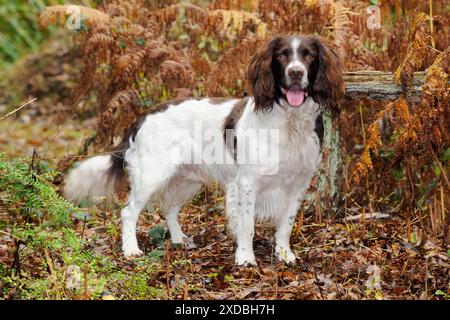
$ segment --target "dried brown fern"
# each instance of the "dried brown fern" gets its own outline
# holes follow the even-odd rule
[[[68,18],[77,16],[89,26],[92,26],[100,24],[105,24],[109,22],[111,18],[108,14],[95,9],[77,5],[58,5],[46,7],[44,11],[40,14],[39,21],[39,25],[43,28],[45,28],[52,24],[64,25]]]
[[[427,15],[424,13],[419,13],[414,19],[411,27],[412,33],[412,40],[408,54],[403,64],[399,66],[395,73],[395,80],[406,89],[409,85],[412,79],[413,73],[421,68],[429,51],[427,47],[431,44],[430,40],[431,38],[427,30],[428,25],[427,22]]]
[[[380,111],[368,129],[369,138],[362,154],[355,166],[352,175],[353,180],[358,183],[362,177],[366,177],[373,168],[372,158],[377,157],[382,142],[383,120],[387,120],[398,135],[396,141],[390,145],[395,152],[394,162],[401,158],[405,159],[418,152],[432,148],[440,152],[444,145],[450,145],[450,105],[449,100],[450,92],[448,83],[450,74],[449,70],[450,48],[437,57],[433,65],[428,68],[426,81],[423,87],[422,101],[414,106],[409,106],[403,97],[393,103],[389,104]]]
[[[242,63],[236,63],[236,61],[249,61],[250,57],[254,54],[254,50],[261,45],[262,40],[256,37],[251,37],[240,42],[239,45],[226,51],[217,62],[213,63],[206,84],[206,94],[210,96],[226,96],[231,94],[235,96],[242,96],[245,85],[245,80],[246,64]],[[231,74],[236,76],[230,77]]]
[[[347,6],[345,1],[339,0],[328,0],[329,5],[331,6],[333,15],[332,20],[332,27],[331,27],[335,45],[342,50],[340,53],[342,55],[346,54],[343,52],[344,44],[348,39],[347,37],[349,32],[351,32],[351,28],[352,22],[350,19],[350,15],[354,15],[358,14],[354,12]]]

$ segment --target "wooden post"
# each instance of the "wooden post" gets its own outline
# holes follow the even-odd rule
[[[342,164],[339,146],[340,137],[339,136],[338,119],[332,115],[331,110],[325,110],[323,115],[324,127],[324,137],[322,146],[323,154],[323,158],[320,166],[315,178],[316,183],[315,188],[306,194],[305,199],[309,204],[307,207],[315,208],[316,213],[321,212],[326,216],[330,216],[330,210],[336,209],[340,192],[341,174]],[[316,208],[319,203],[322,208]],[[320,201],[316,198],[320,194]]]

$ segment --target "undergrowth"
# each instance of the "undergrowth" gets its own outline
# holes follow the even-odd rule
[[[11,265],[0,265],[0,298],[8,294],[9,298],[22,299],[72,299],[125,298],[142,299],[152,297],[161,297],[161,290],[147,284],[152,267],[151,263],[132,266],[138,270],[127,271],[115,260],[94,251],[89,239],[80,235],[74,226],[78,222],[89,223],[90,218],[87,213],[62,198],[56,191],[51,182],[56,172],[34,162],[32,159],[7,160],[4,154],[0,154],[0,194],[3,205],[11,218],[0,230],[3,235],[8,235],[14,243],[15,257]],[[28,268],[30,261],[34,264],[33,268]],[[15,288],[12,293],[9,288]]]

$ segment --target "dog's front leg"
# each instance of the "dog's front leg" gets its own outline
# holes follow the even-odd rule
[[[300,195],[291,198],[289,203],[288,208],[286,213],[280,216],[277,222],[277,226],[275,236],[275,240],[276,244],[275,251],[278,261],[283,261],[289,264],[295,264],[296,260],[296,256],[292,251],[290,247],[290,238],[292,230],[294,225],[297,212],[303,200],[303,196],[304,192],[301,192]]]
[[[237,213],[235,231],[237,246],[235,260],[236,264],[241,265],[256,265],[255,255],[253,249],[254,226],[256,191],[252,182],[252,180],[247,177],[239,177],[237,180],[237,196],[238,200],[237,207]]]

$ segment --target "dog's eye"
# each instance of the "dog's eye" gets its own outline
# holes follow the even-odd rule
[[[316,59],[315,58],[313,55],[309,54],[308,55],[307,54],[305,58],[308,62],[312,62]]]
[[[289,50],[287,49],[285,49],[283,50],[279,52],[278,52],[276,56],[279,61],[284,62],[288,59],[289,55]]]
[[[287,60],[287,55],[284,53],[279,53],[277,56],[277,58],[278,60],[283,61]]]

